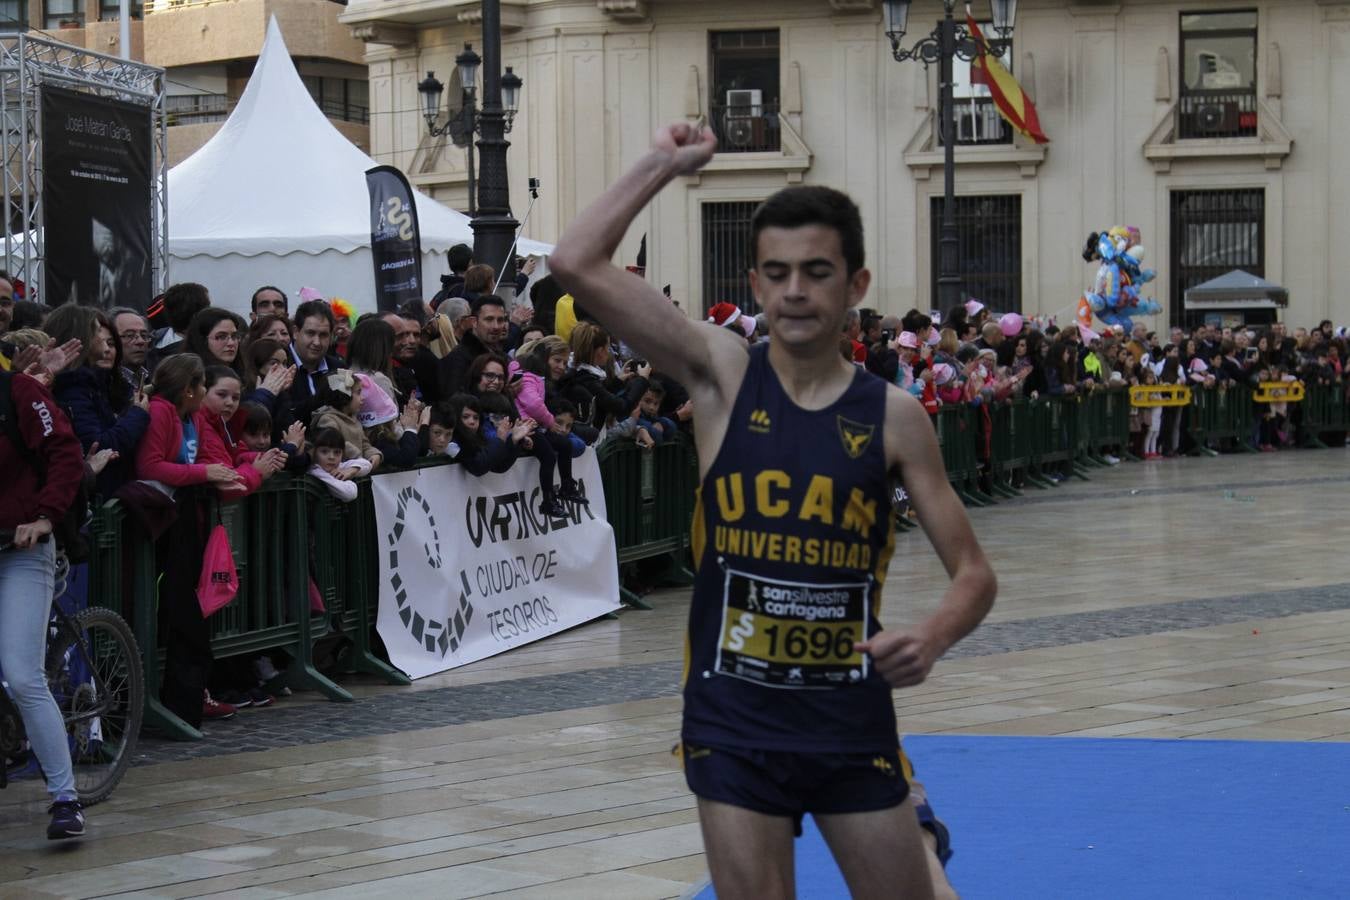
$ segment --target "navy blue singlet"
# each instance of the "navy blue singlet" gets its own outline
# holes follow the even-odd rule
[[[877,616],[883,579],[892,553],[894,524],[884,445],[886,382],[859,369],[839,400],[818,411],[803,410],[789,398],[768,361],[767,344],[754,345],[723,443],[702,483],[693,529],[693,552],[697,571],[687,637],[682,739],[694,745],[812,753],[893,751],[899,743],[890,687],[853,644],[881,629]]]

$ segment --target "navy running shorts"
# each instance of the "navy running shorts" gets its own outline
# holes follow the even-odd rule
[[[681,748],[686,782],[697,797],[771,815],[792,818],[796,836],[802,833],[802,817],[807,813],[827,815],[868,812],[895,807],[910,795],[899,748],[885,753],[803,753],[717,748],[685,743]]]

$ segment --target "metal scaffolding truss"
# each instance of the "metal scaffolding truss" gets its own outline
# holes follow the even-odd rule
[[[167,124],[165,114],[165,70],[22,33],[0,36],[0,163],[3,167],[4,239],[4,267],[28,286],[30,298],[43,298],[44,263],[41,92],[48,85],[146,107],[150,110],[152,158],[151,203],[153,284],[156,294],[164,289],[168,260],[167,233]]]

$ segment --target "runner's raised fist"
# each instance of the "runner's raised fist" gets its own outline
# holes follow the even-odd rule
[[[668,154],[678,173],[684,175],[696,172],[710,161],[716,149],[717,141],[711,130],[699,124],[678,122],[659,129],[654,137],[653,146],[656,150]]]

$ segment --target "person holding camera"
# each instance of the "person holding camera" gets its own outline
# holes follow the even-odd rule
[[[83,452],[69,421],[40,382],[25,374],[0,373],[0,418],[0,470],[6,473],[6,488],[0,495],[0,665],[53,798],[48,839],[66,839],[84,834],[85,826],[62,716],[45,680],[44,661],[48,624],[55,585],[56,545],[52,529],[74,503],[85,472]]]

